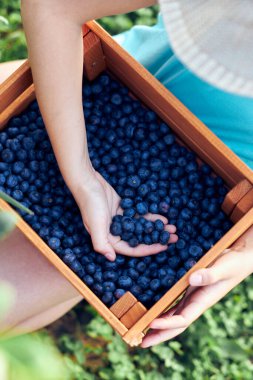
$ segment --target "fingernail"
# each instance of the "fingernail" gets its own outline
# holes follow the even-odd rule
[[[202,284],[202,275],[200,274],[192,274],[190,277],[190,284],[194,286],[194,285],[197,286]]]
[[[104,256],[110,261],[114,261],[115,259],[115,255],[112,253],[108,253]]]

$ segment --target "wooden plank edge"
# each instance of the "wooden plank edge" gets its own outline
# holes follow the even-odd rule
[[[150,309],[147,312],[123,337],[124,341],[130,345],[131,345],[136,341],[136,337],[144,331],[149,326],[152,321],[164,312],[180,295],[189,285],[189,276],[198,269],[207,267],[218,258],[223,251],[228,248],[249,228],[253,225],[253,207],[248,213],[223,236],[196,264],[193,268],[192,268]]]
[[[147,311],[146,307],[140,302],[136,302],[120,319],[120,320],[128,329],[132,327]]]
[[[31,70],[28,59],[23,64],[8,77],[0,86],[0,113],[14,101],[17,96],[18,96],[33,83]]]
[[[17,222],[16,226],[26,237],[51,264],[55,266],[58,270],[79,292],[97,311],[120,335],[124,335],[127,331],[127,329],[111,311],[107,307],[87,286],[47,245],[27,223],[21,218],[19,214],[15,211],[4,201],[0,198],[0,210],[3,210],[11,212],[15,214],[17,218]]]
[[[23,111],[36,97],[35,93],[34,84],[32,84],[22,93],[1,113],[0,118],[0,130],[2,130],[6,124],[12,117],[17,115]]]
[[[127,291],[124,295],[117,300],[110,308],[111,312],[119,319],[135,305],[138,301],[134,295],[129,291]]]

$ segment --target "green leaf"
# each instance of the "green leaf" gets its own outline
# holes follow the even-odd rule
[[[12,213],[4,211],[0,211],[0,240],[6,237],[14,228],[17,220],[16,216]]]
[[[24,206],[19,202],[14,199],[5,193],[1,191],[0,192],[0,198],[4,200],[15,207],[16,207],[26,212],[31,215],[35,215],[34,214],[31,210]]]
[[[6,25],[9,25],[8,19],[0,15],[0,22]]]

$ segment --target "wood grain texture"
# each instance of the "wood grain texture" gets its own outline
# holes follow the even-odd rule
[[[27,60],[9,77],[1,84],[0,89],[0,114],[20,95],[33,83],[31,71],[30,66],[28,60]]]
[[[34,85],[32,84],[8,106],[1,112],[0,117],[0,130],[3,129],[6,124],[10,119],[12,117],[17,115],[23,111],[35,98],[35,94]]]
[[[120,320],[128,329],[130,328],[146,313],[147,309],[139,302],[136,302],[120,319]]]
[[[17,227],[40,252],[59,270],[62,274],[80,293],[105,319],[120,335],[122,335],[127,332],[127,329],[120,321],[106,306],[84,283],[48,246],[27,223],[14,211],[12,209],[7,203],[0,199],[0,210],[4,210],[12,212],[17,216]]]
[[[223,177],[228,184],[232,187],[245,178],[253,182],[253,171],[246,165],[215,135],[196,117],[171,93],[142,66],[136,61],[123,49],[95,22],[87,22],[88,27],[101,38],[103,51],[105,56],[107,68],[117,77],[139,98],[149,107],[155,111],[163,120],[169,124],[179,137],[205,161],[210,164],[217,173]]]
[[[90,32],[85,35],[83,39],[84,53],[84,75],[90,80],[92,80],[96,78],[101,72],[105,70],[106,66],[100,39],[92,32]]]
[[[238,202],[233,211],[230,217],[232,221],[232,222],[236,223],[237,222],[252,208],[253,208],[253,188],[251,188],[251,190]]]
[[[189,284],[189,276],[197,269],[208,267],[211,263],[215,261],[224,250],[232,245],[247,229],[253,225],[253,208],[246,215],[223,236],[197,263],[193,268],[187,272],[185,276],[180,279],[152,308],[148,310],[144,316],[138,321],[135,324],[123,337],[124,341],[130,345],[135,341],[135,337],[137,336],[147,328],[151,322],[165,311],[185,290]]]
[[[112,305],[110,309],[113,314],[118,318],[120,319],[130,308],[134,306],[134,304],[138,302],[134,295],[130,292],[126,292],[119,300]]]
[[[222,206],[222,210],[228,215],[230,215],[238,202],[247,194],[249,190],[253,188],[253,185],[249,181],[245,179],[240,182],[233,188],[228,192],[223,202]]]

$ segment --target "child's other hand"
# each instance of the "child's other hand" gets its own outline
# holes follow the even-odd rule
[[[85,227],[91,236],[94,250],[106,256],[108,260],[114,261],[116,257],[116,252],[124,255],[140,257],[158,253],[165,250],[167,248],[160,244],[147,245],[141,244],[135,248],[132,248],[125,242],[118,237],[112,236],[109,231],[113,216],[117,214],[122,214],[122,210],[119,206],[120,198],[113,188],[112,188],[98,172],[94,171],[90,176],[90,174],[83,185],[72,191],[80,209]],[[170,243],[177,241],[177,237],[175,234],[176,229],[175,226],[167,225],[166,230],[171,233]],[[161,219],[166,225],[169,221],[161,215],[149,214],[144,216],[151,220]]]
[[[228,293],[232,289],[253,272],[253,226],[229,249],[225,251],[216,261],[211,267],[205,269],[201,269],[191,274],[189,281],[190,285],[184,298],[172,309],[161,317],[153,321],[150,326],[153,329],[147,334],[142,343],[142,347],[146,348],[174,338],[185,330],[209,308],[216,303]]]

